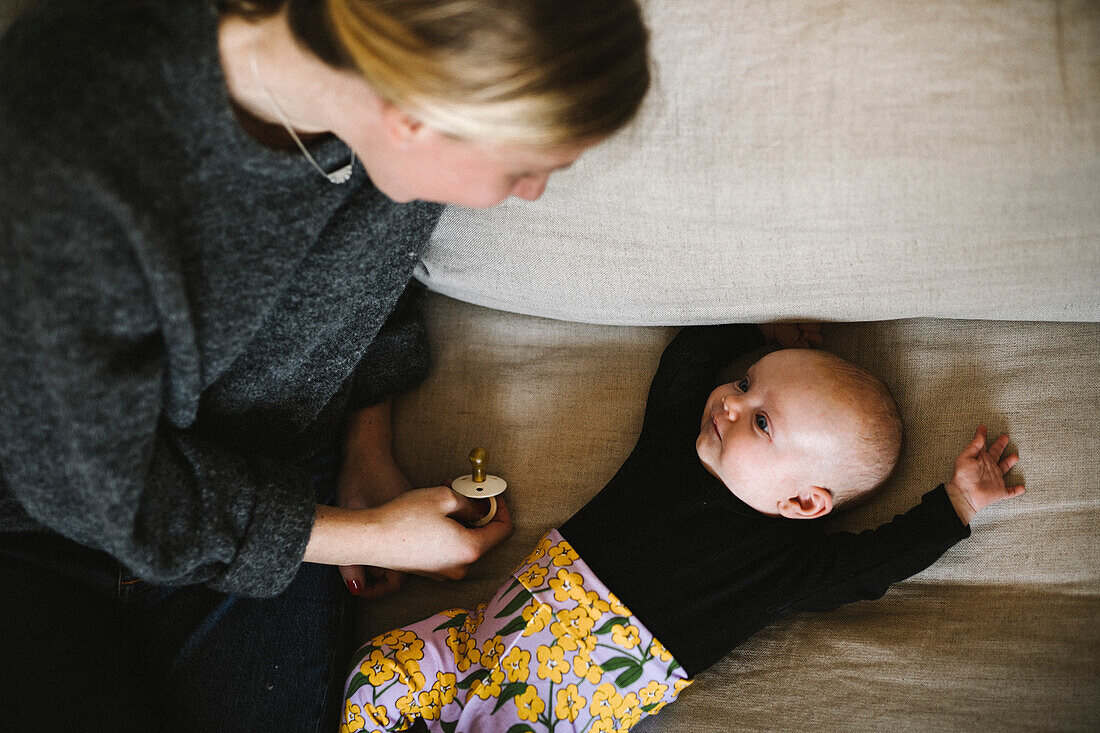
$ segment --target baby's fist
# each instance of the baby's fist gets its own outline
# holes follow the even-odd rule
[[[820,323],[759,323],[759,328],[765,339],[777,342],[780,346],[786,348],[799,347],[803,348],[820,345],[822,339]]]
[[[1022,485],[1007,487],[1003,477],[1018,461],[1018,455],[1013,454],[1001,459],[1009,441],[1008,436],[1003,434],[986,449],[987,434],[985,425],[979,425],[973,440],[967,445],[956,459],[953,477],[946,487],[948,495],[960,519],[968,525],[973,517],[986,506],[1001,500],[1022,494],[1026,488]]]

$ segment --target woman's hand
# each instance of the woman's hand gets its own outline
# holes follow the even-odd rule
[[[386,539],[370,550],[377,559],[373,564],[395,570],[414,573],[438,580],[456,580],[465,577],[470,565],[490,549],[510,537],[513,528],[509,510],[502,497],[497,497],[497,513],[491,521],[482,527],[474,528],[468,526],[485,515],[485,509],[477,501],[462,496],[444,485],[411,491],[374,510],[372,522],[376,522]]]
[[[953,477],[945,488],[957,514],[963,523],[969,525],[973,516],[990,504],[1022,494],[1025,490],[1024,485],[1006,486],[1004,476],[1018,461],[1018,455],[1014,454],[1001,458],[1009,442],[1008,435],[1002,434],[987,450],[986,446],[987,434],[985,425],[979,425],[973,438],[956,459]]]
[[[417,574],[436,579],[459,579],[465,576],[470,564],[511,535],[512,524],[507,504],[498,496],[498,510],[495,518],[483,527],[471,528],[464,525],[484,516],[484,507],[444,486],[409,491],[380,506],[367,509],[349,509],[317,505],[314,525],[303,561],[343,566],[364,565]]]
[[[351,454],[345,459],[338,482],[337,499],[338,506],[351,509],[365,509],[382,505],[410,490],[412,485],[390,455],[376,454],[372,459],[359,454]],[[399,590],[404,581],[404,574],[396,570],[357,565],[339,566],[339,570],[351,594],[366,598],[377,598]]]
[[[763,323],[758,326],[762,334],[766,339],[774,341],[784,348],[819,346],[822,340],[820,323]]]
[[[398,466],[392,455],[392,431],[391,404],[388,400],[353,413],[348,421],[344,446],[344,455],[337,487],[337,506],[353,509],[372,508],[386,503],[412,488],[404,473]],[[345,565],[338,568],[351,594],[367,598],[377,598],[397,591],[403,583],[404,575],[396,570],[356,565]]]

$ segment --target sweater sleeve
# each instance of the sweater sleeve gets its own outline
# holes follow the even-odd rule
[[[857,533],[838,532],[821,535],[799,547],[796,560],[792,561],[791,574],[800,589],[774,610],[780,613],[829,610],[850,602],[880,598],[892,583],[905,579],[928,567],[953,545],[970,535],[969,527],[961,523],[942,484],[923,496],[920,504],[878,528]]]
[[[0,179],[0,434],[0,466],[5,490],[33,522],[88,546],[106,551],[146,580],[172,584],[206,583],[218,590],[256,596],[276,595],[295,575],[312,527],[314,510],[309,478],[289,466],[238,454],[191,430],[202,384],[196,343],[181,276],[164,264],[171,252],[158,237],[166,236],[105,186],[86,184],[74,170],[52,170],[43,162],[32,169],[24,166]]]
[[[352,377],[352,388],[348,405],[349,410],[357,410],[379,403],[416,385],[427,376],[431,363],[427,340],[419,306],[422,286],[413,281],[406,289],[360,361]]]

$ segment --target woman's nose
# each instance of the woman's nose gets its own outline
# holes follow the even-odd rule
[[[548,180],[548,176],[545,175],[536,177],[526,177],[517,182],[512,194],[519,198],[529,201],[534,201],[540,198],[545,189]]]

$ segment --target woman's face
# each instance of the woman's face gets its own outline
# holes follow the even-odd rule
[[[349,130],[340,135],[357,153],[376,187],[395,202],[424,200],[472,208],[487,208],[495,206],[512,196],[533,202],[543,194],[549,176],[554,172],[568,167],[585,151],[602,140],[545,148],[530,147],[465,140],[442,133],[399,112],[392,112],[396,116],[384,125],[385,133],[364,129],[361,135],[355,130]]]

